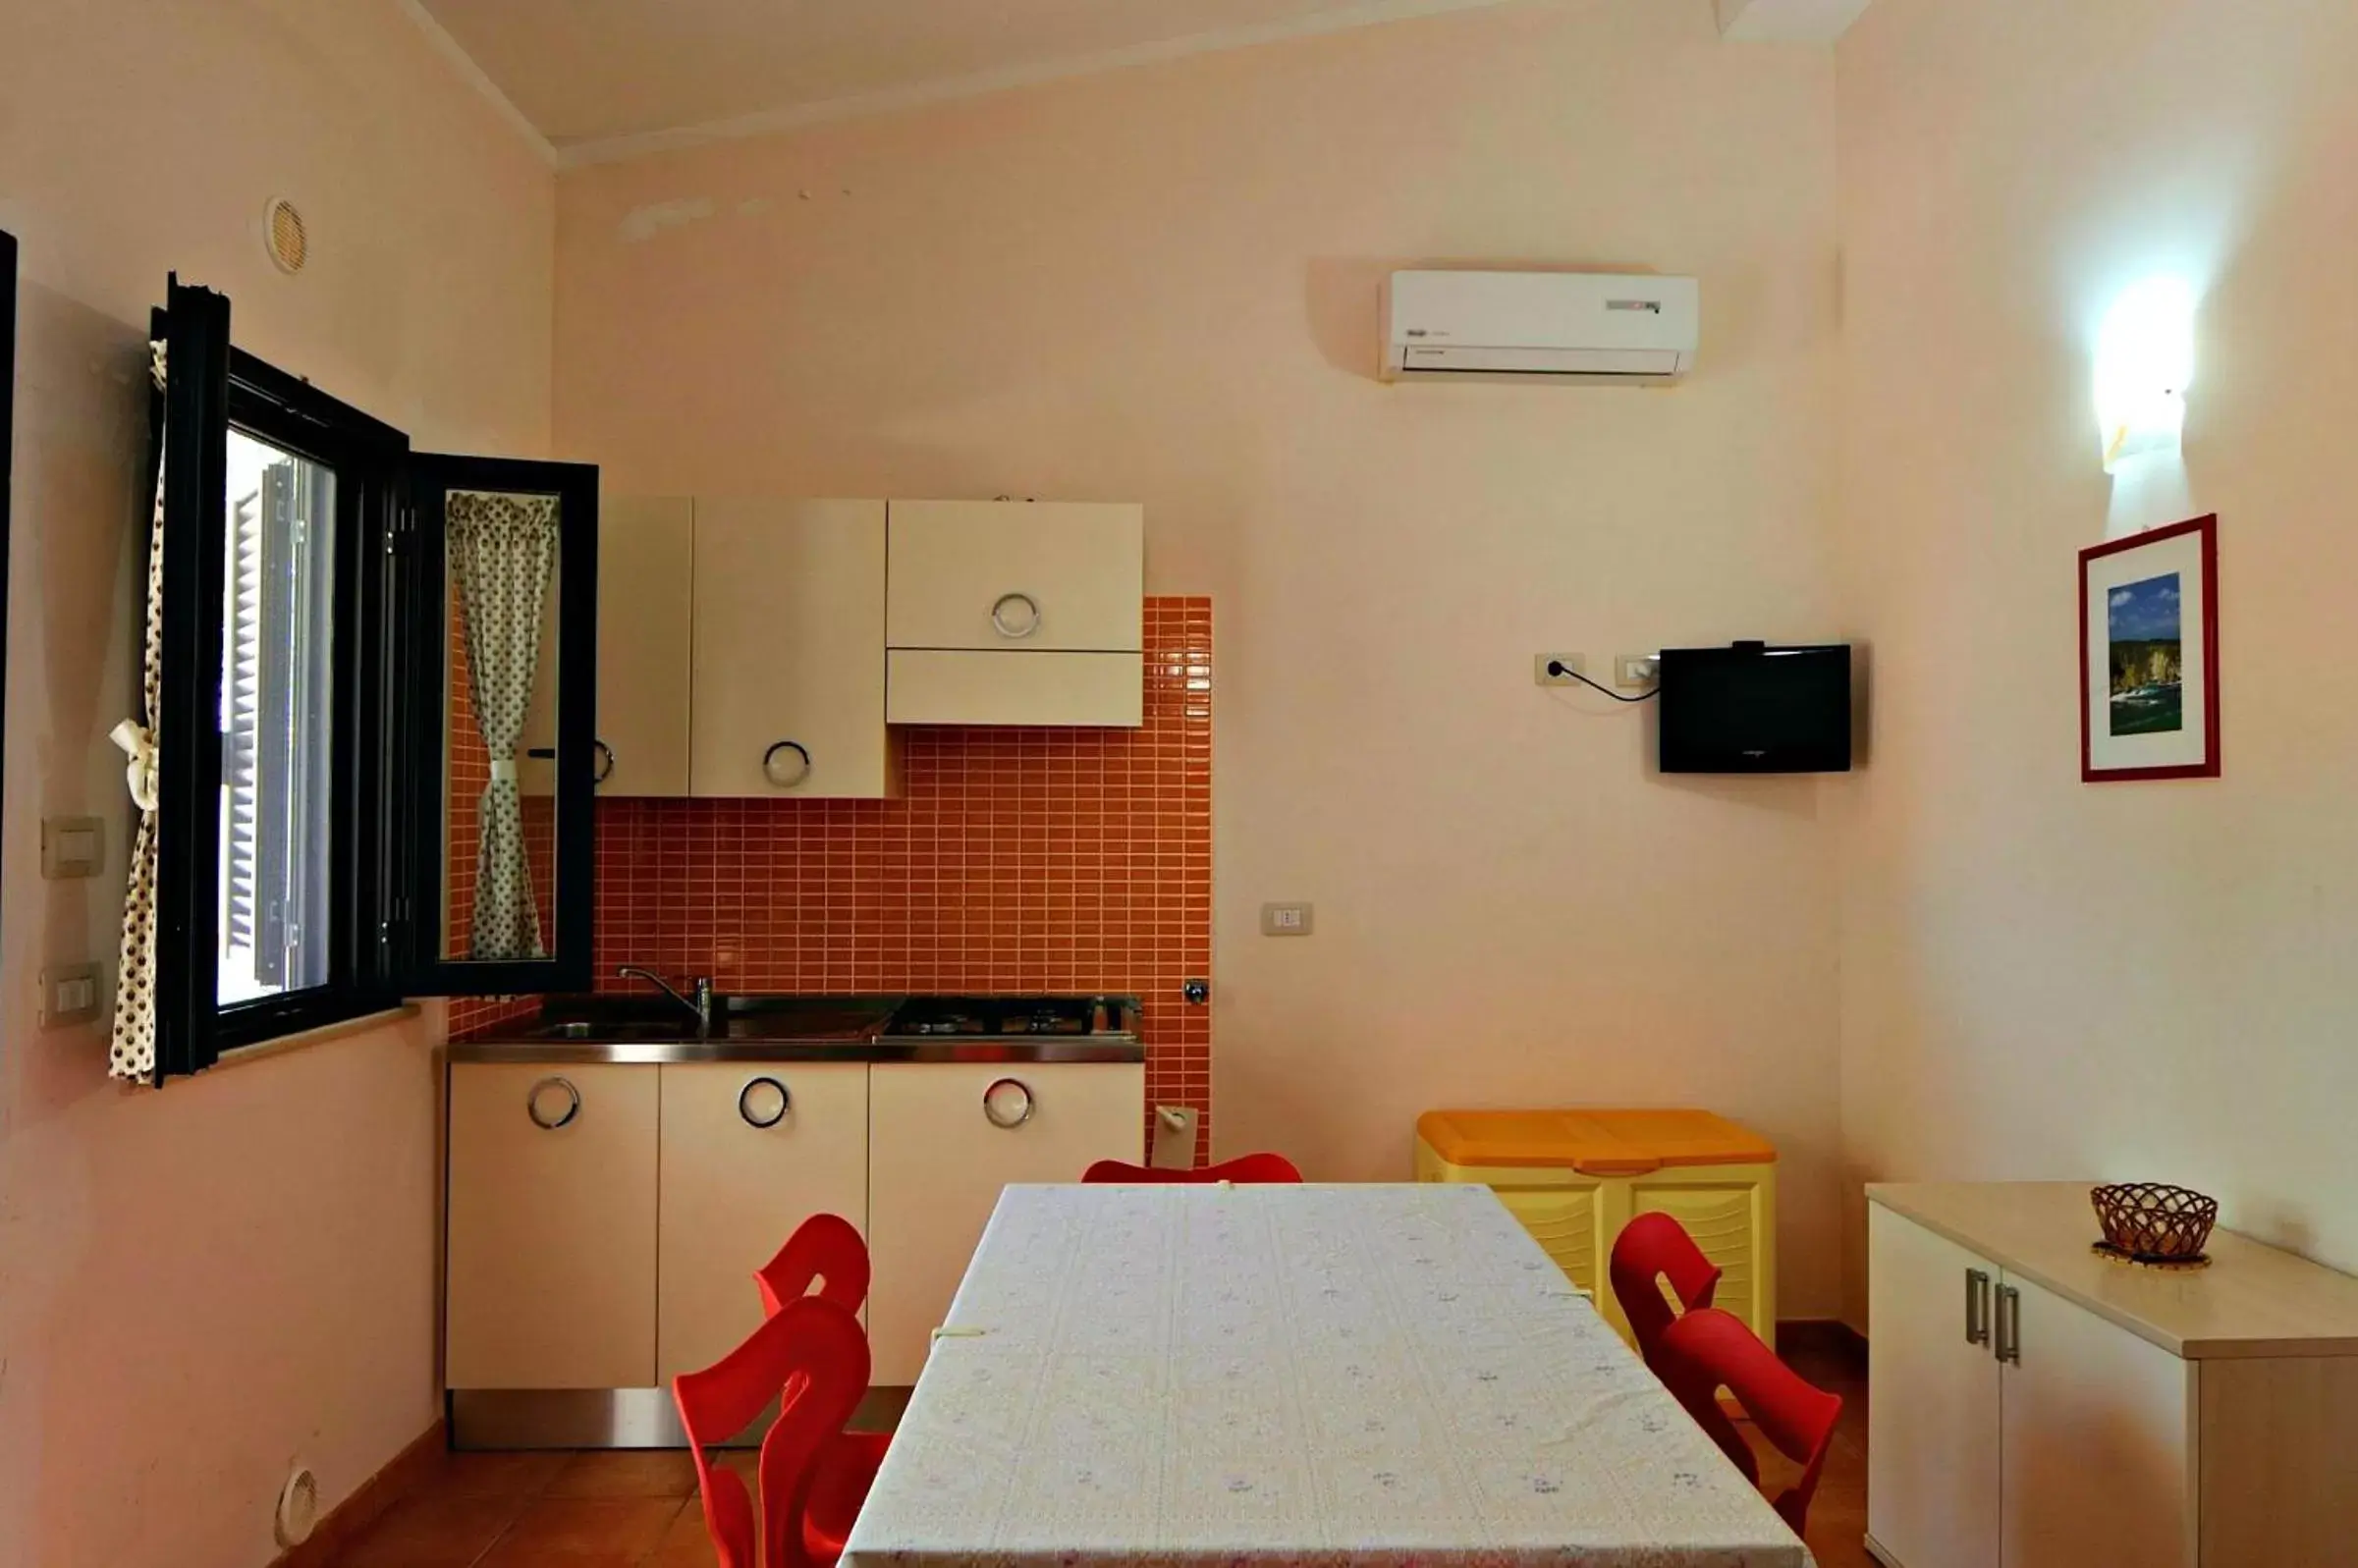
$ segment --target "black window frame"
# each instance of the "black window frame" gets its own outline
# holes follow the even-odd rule
[[[371,678],[369,649],[381,643],[392,607],[385,575],[367,567],[383,556],[399,511],[409,442],[402,432],[228,344],[228,300],[176,283],[155,327],[167,347],[167,391],[162,395],[167,520],[164,540],[158,850],[157,1080],[202,1069],[227,1052],[385,1010],[402,1000],[377,948],[381,883],[369,832],[384,806],[384,683]],[[335,473],[331,659],[328,979],[321,984],[224,1006],[218,995],[222,652],[225,631],[226,445],[232,428]]]
[[[590,464],[415,452],[409,460],[405,515],[393,558],[404,581],[401,597],[418,609],[395,622],[397,648],[388,669],[406,671],[390,710],[395,730],[388,754],[402,771],[393,807],[402,826],[388,871],[399,913],[388,924],[392,969],[409,995],[528,995],[589,991],[593,975],[596,644],[598,469]],[[449,710],[448,535],[440,523],[451,491],[549,494],[559,499],[559,548],[554,588],[559,608],[556,817],[549,952],[542,958],[491,959],[452,958],[443,951],[442,891],[451,872],[444,859],[446,812],[443,740]]]
[[[174,279],[151,331],[166,347],[166,387],[151,400],[152,463],[163,463],[162,627],[156,878],[155,1083],[205,1069],[229,1052],[387,1010],[407,998],[587,990],[592,970],[597,468],[590,465],[413,453],[407,434],[231,345],[228,298]],[[224,1006],[219,1000],[222,645],[226,628],[227,448],[231,428],[334,472],[329,955],[327,983]],[[443,782],[449,623],[441,496],[459,487],[559,495],[557,821],[551,953],[543,959],[480,962],[442,956],[439,892],[446,882]]]
[[[0,229],[0,731],[5,730],[5,655],[8,626],[9,566],[12,523],[10,498],[13,482],[13,432],[18,265],[18,245],[14,235]]]

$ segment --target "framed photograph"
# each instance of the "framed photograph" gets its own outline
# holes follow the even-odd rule
[[[2217,777],[2221,774],[2221,716],[2218,673],[2217,520],[2215,514],[2088,548],[2080,553],[2083,782],[2099,782]]]

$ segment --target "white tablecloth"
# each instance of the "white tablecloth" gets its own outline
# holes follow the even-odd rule
[[[1231,1568],[1249,1563],[1371,1564],[1397,1568],[1804,1568],[1803,1547],[1487,1190],[1473,1185],[1282,1187],[1009,1187],[1001,1198],[843,1557],[845,1567]]]

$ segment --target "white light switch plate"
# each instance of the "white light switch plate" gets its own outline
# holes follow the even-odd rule
[[[103,867],[105,851],[104,820],[96,817],[52,817],[42,822],[41,866],[43,879],[62,880],[95,877]]]
[[[41,1027],[46,1030],[96,1021],[102,1009],[100,967],[94,963],[52,966],[41,973]]]
[[[1267,903],[1262,906],[1262,934],[1274,937],[1305,937],[1313,934],[1314,912],[1312,904],[1304,903]]]

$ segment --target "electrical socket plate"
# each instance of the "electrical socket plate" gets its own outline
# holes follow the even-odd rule
[[[1534,654],[1534,672],[1535,683],[1540,686],[1573,686],[1581,683],[1567,676],[1551,675],[1549,668],[1551,663],[1560,662],[1571,671],[1584,675],[1586,671],[1584,656],[1579,653],[1544,653]]]
[[[1615,681],[1616,685],[1624,689],[1641,689],[1651,687],[1660,681],[1660,655],[1621,655],[1617,658]]]

